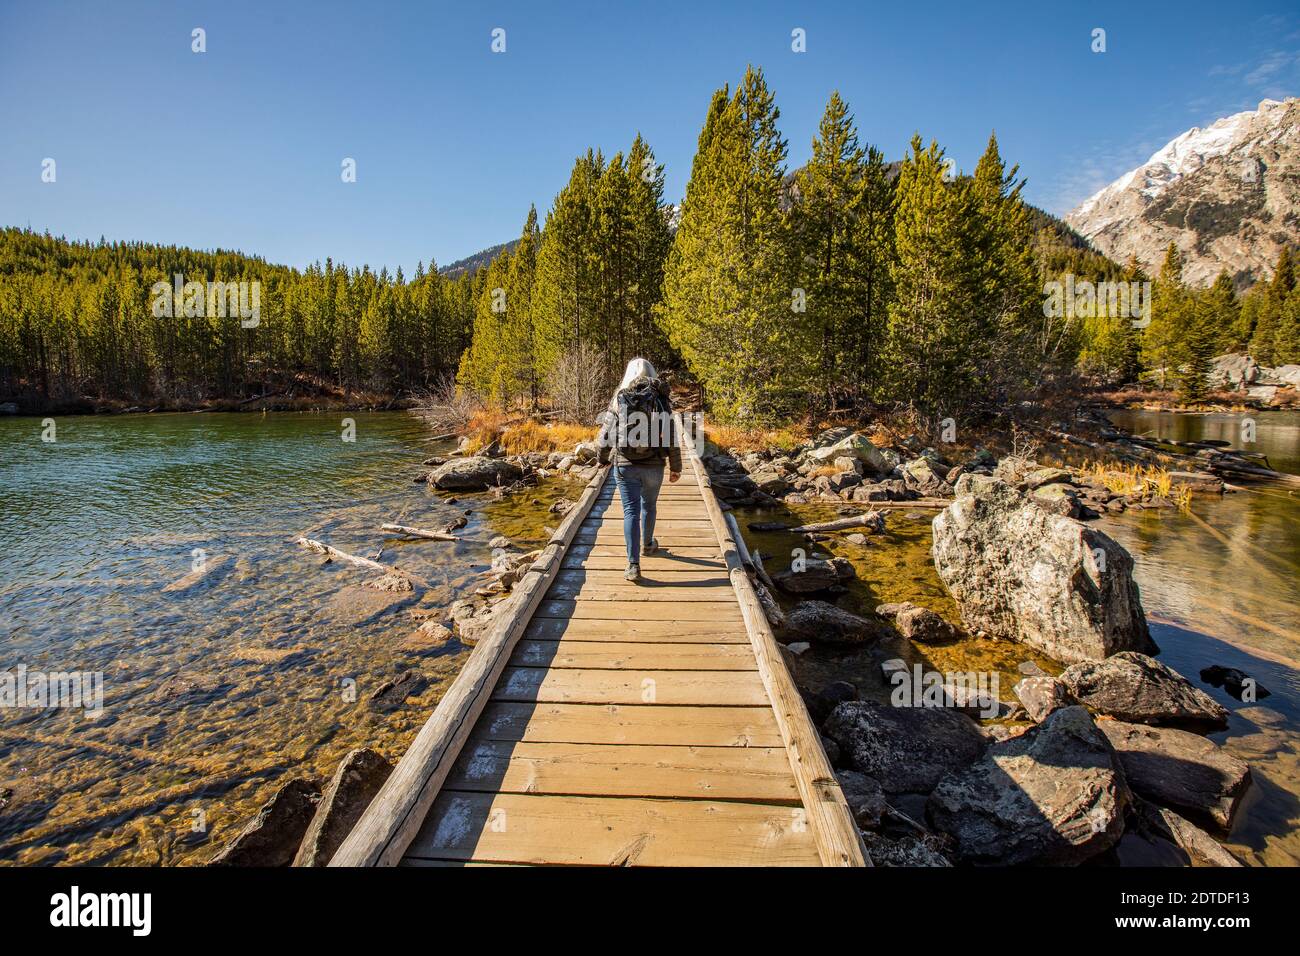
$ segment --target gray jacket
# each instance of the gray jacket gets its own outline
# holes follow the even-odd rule
[[[655,456],[645,459],[633,461],[628,459],[618,450],[618,417],[611,402],[611,410],[606,413],[597,442],[599,448],[598,459],[602,465],[612,461],[616,468],[630,465],[653,466],[667,458],[670,472],[680,473],[682,469],[681,453],[678,432],[675,420],[670,417],[668,425],[669,447],[665,449],[659,449]],[[666,412],[671,413],[671,403],[667,386],[660,379],[652,381],[661,398],[663,407]]]

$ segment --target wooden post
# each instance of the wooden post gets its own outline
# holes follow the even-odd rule
[[[563,555],[599,494],[608,473],[607,466],[597,472],[574,507],[508,599],[515,605],[476,645],[468,660],[401,760],[331,860],[329,866],[395,866],[419,830],[461,750],[483,710],[520,637],[561,566]]]
[[[710,480],[692,444],[682,443],[700,486],[705,507],[720,544],[767,694],[790,760],[792,770],[823,865],[828,866],[861,866],[872,865],[859,831],[825,753],[819,735],[780,654],[780,650],[742,564],[739,549],[712,492]]]

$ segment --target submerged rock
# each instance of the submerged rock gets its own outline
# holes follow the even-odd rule
[[[825,601],[804,600],[785,615],[785,631],[787,635],[825,643],[840,644],[858,644],[881,636],[881,629],[875,622],[851,613]]]
[[[855,577],[856,573],[852,565],[847,559],[835,557],[827,560],[813,559],[807,560],[802,570],[796,571],[792,569],[785,570],[772,575],[773,580],[782,590],[796,594],[815,593],[836,587]]]
[[[1102,661],[1077,663],[1066,669],[1059,677],[1075,699],[1096,711],[1123,721],[1156,725],[1172,726],[1201,731],[1209,731],[1227,728],[1227,710],[1177,672],[1148,656],[1133,652],[1122,652]]]
[[[1135,792],[1164,807],[1175,809],[1192,819],[1225,830],[1229,828],[1240,800],[1251,783],[1249,766],[1204,737],[1172,728],[1157,728],[1114,720],[1102,720],[1098,725],[1119,755],[1128,783]]]
[[[373,749],[361,748],[348,753],[338,767],[333,777],[321,795],[312,818],[293,861],[293,866],[306,867],[326,866],[392,771],[392,764]]]
[[[276,867],[290,865],[314,815],[317,802],[320,798],[319,786],[310,781],[296,777],[283,785],[276,793],[223,849],[208,862],[210,866]]]
[[[934,519],[932,554],[937,572],[959,606],[967,629],[1022,642],[1066,663],[1103,658],[1123,650],[1155,651],[1132,572],[1134,562],[1126,550],[1105,534],[1062,515],[1048,513],[1003,481],[967,474],[958,481],[958,499]]]
[[[520,480],[523,475],[522,469],[507,460],[482,456],[450,460],[430,474],[429,484],[441,490],[483,490],[493,486],[505,485]]]
[[[1254,679],[1238,669],[1219,665],[1213,665],[1200,671],[1201,679],[1212,686],[1223,689],[1239,701],[1252,702],[1271,696],[1271,692],[1258,683]]]
[[[369,697],[370,706],[375,710],[382,713],[389,713],[401,707],[408,697],[420,694],[428,685],[428,678],[416,670],[408,670],[384,683]]]
[[[933,643],[955,640],[958,636],[956,629],[936,612],[909,602],[902,602],[878,605],[875,610],[877,615],[891,619],[899,633],[910,640],[920,643]]]
[[[1107,740],[1083,707],[1073,706],[1056,711],[1041,724],[1020,735],[990,746],[985,756],[969,767],[946,776],[930,794],[926,812],[932,824],[953,838],[960,862],[1005,865],[1075,865],[1115,845],[1123,832],[1125,811],[1132,799],[1117,758]]]
[[[843,756],[853,768],[874,778],[889,793],[927,793],[946,774],[970,764],[982,754],[988,741],[969,717],[948,709],[920,707],[897,708],[865,700],[843,703],[834,708],[823,729],[839,746]]]

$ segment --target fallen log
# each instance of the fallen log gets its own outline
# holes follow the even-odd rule
[[[732,535],[742,562],[754,577],[752,584],[760,605],[770,624],[779,631],[785,628],[785,615],[773,596],[764,585],[765,573],[760,576],[759,566],[750,553],[745,543],[738,524],[733,513],[724,513],[724,519]]]
[[[330,558],[340,560],[357,566],[364,567],[386,573],[397,571],[397,569],[363,557],[355,556],[332,547],[316,540],[300,536],[295,543],[313,552],[325,555]]]
[[[441,541],[455,541],[459,540],[457,536],[442,532],[432,531],[391,523],[385,523],[381,525],[381,530],[409,536]]]
[[[864,514],[837,519],[830,521],[799,526],[790,529],[790,533],[808,533],[825,532],[859,528],[866,528],[875,531],[883,531],[884,525],[884,517],[877,511],[873,510]],[[944,501],[945,506],[949,503]]]

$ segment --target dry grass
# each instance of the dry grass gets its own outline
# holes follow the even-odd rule
[[[569,451],[580,442],[593,440],[598,432],[597,427],[566,422],[544,423],[530,420],[509,427],[501,437],[502,448],[509,454],[522,454],[536,452]]]
[[[710,425],[705,428],[705,438],[719,447],[731,449],[739,453],[744,453],[772,449],[788,453],[805,442],[808,436],[792,428],[764,429],[749,429],[726,425]]]
[[[1152,466],[1092,463],[1081,469],[1082,474],[1095,482],[1102,483],[1111,493],[1137,498],[1156,496],[1164,498],[1185,510],[1191,505],[1191,491],[1187,486],[1174,484],[1172,477],[1167,470]]]

